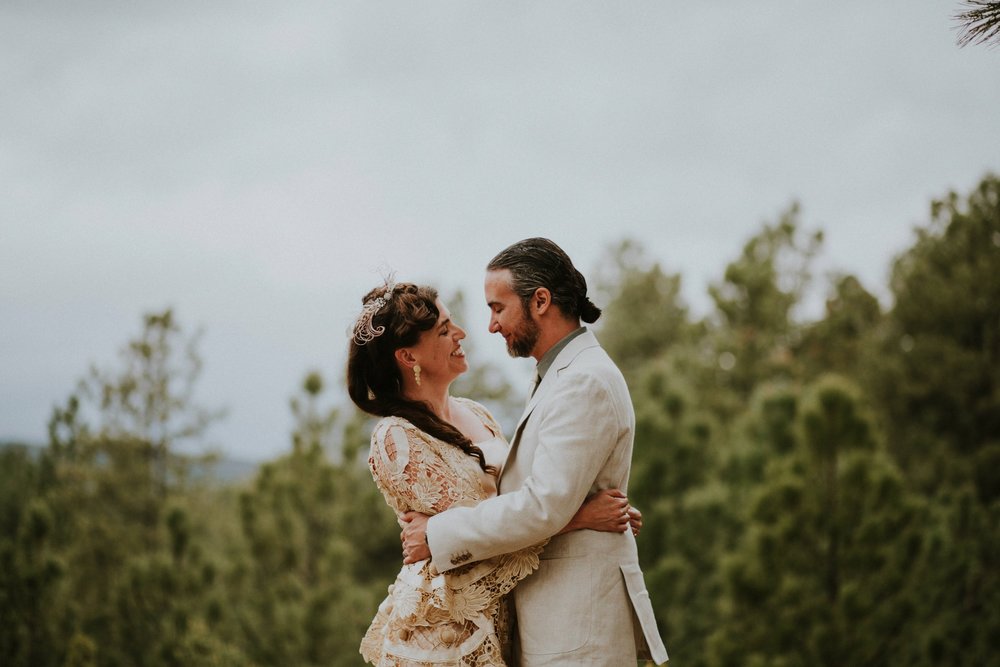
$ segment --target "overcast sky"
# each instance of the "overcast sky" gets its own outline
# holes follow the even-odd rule
[[[289,398],[310,368],[340,384],[348,326],[385,266],[408,279],[466,291],[470,307],[468,327],[476,352],[522,373],[524,366],[503,360],[502,341],[488,336],[481,286],[483,265],[500,249],[526,236],[550,236],[589,274],[609,244],[628,236],[642,241],[650,256],[684,277],[684,295],[697,313],[707,311],[706,284],[719,278],[746,238],[798,200],[806,227],[827,232],[819,269],[854,272],[885,301],[890,258],[911,244],[913,226],[926,222],[929,201],[953,189],[966,193],[987,172],[1000,170],[1000,49],[955,46],[957,0],[692,2],[158,2],[5,2],[0,11],[0,437],[43,442],[47,417],[91,365],[113,366],[119,348],[140,329],[141,314],[171,306],[187,330],[204,327],[202,401],[231,411],[210,439],[236,458],[271,458],[289,448]]]

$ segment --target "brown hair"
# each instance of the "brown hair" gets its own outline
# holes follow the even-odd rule
[[[483,452],[456,428],[436,415],[425,402],[406,399],[402,394],[402,378],[394,356],[396,350],[416,344],[421,334],[433,328],[440,315],[436,302],[438,294],[435,288],[400,282],[393,288],[384,305],[372,316],[372,328],[384,327],[384,332],[361,345],[353,337],[349,344],[347,371],[348,392],[353,402],[364,412],[380,417],[393,416],[404,418],[418,428],[436,438],[457,447],[477,460],[480,468],[490,473],[492,466],[487,466]],[[384,297],[387,287],[383,285],[369,291],[361,301],[365,304],[379,297]]]
[[[488,263],[487,270],[509,270],[511,274],[511,288],[520,297],[525,313],[536,289],[543,287],[549,290],[552,300],[567,318],[578,318],[587,323],[593,323],[601,316],[601,310],[587,297],[587,284],[585,278],[574,266],[570,258],[559,246],[549,239],[537,237],[522,240],[501,251]]]

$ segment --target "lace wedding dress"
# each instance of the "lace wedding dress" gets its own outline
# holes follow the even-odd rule
[[[359,650],[366,661],[379,667],[504,666],[504,649],[509,646],[506,595],[515,584],[537,568],[543,543],[520,551],[469,564],[440,575],[427,560],[403,566],[364,637]],[[496,494],[496,478],[482,471],[476,460],[456,447],[432,437],[400,417],[381,418],[373,433],[369,464],[376,484],[398,516],[411,509],[431,516],[454,506],[470,506]],[[495,437],[478,445],[491,465],[499,470],[504,461],[508,445],[502,436],[500,427],[484,407],[467,399],[458,399],[471,409]]]

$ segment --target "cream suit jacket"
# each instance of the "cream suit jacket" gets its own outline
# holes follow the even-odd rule
[[[443,572],[462,564],[521,549],[553,536],[568,523],[589,494],[607,488],[628,489],[635,418],[625,379],[590,331],[577,336],[561,351],[532,396],[517,426],[500,479],[500,494],[473,507],[452,508],[429,519],[426,532],[434,566]],[[580,530],[553,537],[542,553],[540,568],[514,589],[521,665],[634,665],[636,650],[662,664],[667,658],[638,562],[635,540],[631,532],[614,533]]]

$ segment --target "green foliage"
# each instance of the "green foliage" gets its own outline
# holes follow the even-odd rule
[[[716,344],[720,365],[728,374],[728,383],[743,397],[748,397],[757,381],[790,376],[788,347],[792,342],[793,323],[791,317],[811,277],[810,263],[822,243],[822,232],[817,232],[802,238],[799,228],[799,207],[795,204],[773,225],[765,225],[763,230],[746,243],[739,258],[727,266],[723,281],[710,285],[709,292],[715,303],[722,326],[718,330]]]
[[[65,573],[65,565],[52,548],[54,521],[52,510],[46,502],[32,493],[37,479],[38,470],[24,448],[11,448],[0,451],[0,505],[4,530],[0,535],[0,646],[0,655],[9,656],[19,664],[50,664],[58,657],[54,641],[57,631],[56,619],[49,611],[56,598],[58,586]]]
[[[708,643],[711,665],[744,665],[756,660],[764,664],[814,665],[885,664],[901,647],[912,595],[919,581],[913,579],[913,543],[919,543],[920,505],[905,488],[901,477],[873,441],[870,421],[862,414],[859,394],[848,382],[827,377],[808,389],[796,419],[797,444],[791,452],[770,462],[749,509],[743,539],[721,563],[726,583],[721,622]]]
[[[357,646],[399,562],[398,526],[375,487],[365,464],[355,458],[361,447],[353,444],[342,449],[340,464],[333,464],[327,450],[337,439],[337,409],[319,407],[323,379],[316,373],[308,375],[303,385],[303,394],[291,400],[296,422],[291,453],[263,466],[252,487],[239,495],[240,523],[247,550],[228,577],[228,607],[235,610],[235,640],[255,663],[266,665],[357,665]],[[357,434],[360,428],[351,423],[344,433]]]
[[[711,631],[716,618],[714,607],[721,583],[711,559],[705,556],[719,551],[734,528],[731,524],[730,493],[711,472],[718,469],[718,452],[714,438],[716,428],[710,416],[697,408],[690,389],[664,364],[645,369],[633,384],[633,398],[636,409],[636,435],[633,469],[628,492],[631,502],[643,510],[645,523],[655,528],[643,531],[638,544],[649,590],[656,592],[653,598],[659,623],[666,637],[685,637],[687,646],[697,646]],[[703,657],[675,645],[670,648],[672,659],[684,664],[703,664]]]
[[[602,272],[601,290],[614,292],[614,296],[602,314],[600,331],[608,351],[628,374],[651,360],[664,355],[674,345],[688,340],[689,330],[687,307],[680,296],[681,276],[665,274],[659,264],[650,260],[640,244],[633,240],[626,240],[608,252]]]
[[[123,349],[119,368],[108,371],[93,370],[62,407],[56,408],[49,425],[50,443],[37,462],[22,458],[13,463],[24,472],[3,499],[3,517],[15,531],[0,546],[5,563],[2,591],[9,623],[0,633],[0,642],[16,664],[45,666],[63,664],[129,665],[194,663],[171,658],[190,640],[189,632],[198,622],[210,583],[200,576],[207,562],[200,548],[192,543],[194,527],[189,503],[201,495],[186,474],[195,461],[176,452],[180,441],[198,438],[216,416],[192,402],[193,385],[201,369],[194,337],[185,337],[170,311],[144,317],[142,332]]]
[[[930,220],[892,267],[892,304],[886,309],[853,275],[834,276],[824,312],[815,322],[798,320],[798,310],[822,236],[802,232],[797,205],[752,236],[710,289],[714,311],[694,321],[680,294],[681,278],[664,271],[636,240],[609,249],[595,284],[605,300],[599,337],[627,375],[635,406],[637,428],[629,497],[645,514],[638,548],[656,613],[674,663],[687,666],[994,665],[1000,652],[1000,230],[1000,180],[989,175],[965,197],[954,193],[932,204]],[[398,525],[373,484],[364,460],[372,424],[365,416],[327,402],[324,377],[309,372],[290,404],[294,427],[289,450],[244,484],[217,485],[191,471],[212,459],[188,456],[218,412],[198,406],[194,391],[201,364],[195,344],[169,312],[149,315],[113,370],[92,371],[49,421],[50,445],[37,457],[21,446],[0,448],[0,653],[5,665],[39,667],[357,665],[359,641],[400,564]],[[473,370],[453,390],[483,401],[507,423],[524,400],[498,369],[470,355]],[[446,300],[457,320],[466,320],[460,293]]]
[[[882,320],[882,311],[878,300],[864,288],[858,279],[851,275],[837,277],[831,296],[826,300],[824,319],[805,327],[798,351],[806,368],[806,376],[813,377],[832,372],[848,375],[858,375],[862,372],[863,355],[871,337]]]
[[[965,198],[953,193],[931,205],[932,218],[928,227],[917,231],[917,243],[895,261],[891,284],[895,302],[871,362],[876,369],[871,382],[886,419],[890,447],[904,469],[920,484],[931,490],[940,482],[954,478],[970,479],[976,452],[1000,439],[1000,316],[1000,188],[1000,178],[989,176]]]
[[[630,496],[644,511],[647,525],[639,539],[640,556],[673,660],[684,665],[981,665],[995,659],[1000,628],[998,609],[1000,460],[999,320],[1000,183],[989,175],[965,198],[953,193],[932,205],[931,221],[895,265],[891,287],[895,302],[887,312],[853,275],[835,276],[822,318],[808,323],[795,318],[822,236],[801,234],[797,206],[753,237],[710,290],[717,309],[701,322],[686,322],[687,314],[676,310],[671,328],[655,319],[665,308],[635,315],[644,299],[636,295],[658,278],[639,248],[626,243],[612,256],[606,313],[632,313],[628,327],[604,325],[600,337],[626,370],[636,407],[637,433]],[[664,342],[632,355],[639,341],[657,341]]]
[[[911,611],[907,645],[900,653],[900,664],[931,665],[945,664],[962,665],[993,664],[1000,648],[1000,611],[996,603],[1000,596],[1000,506],[996,502],[985,506],[978,502],[972,489],[966,487],[957,491],[948,501],[937,504],[923,537],[923,548],[913,574],[920,582]]]

